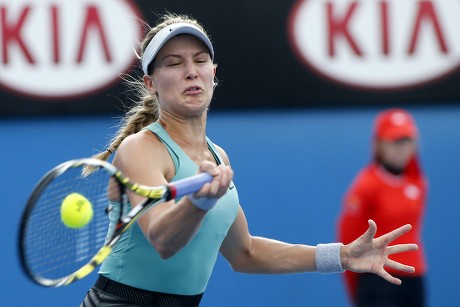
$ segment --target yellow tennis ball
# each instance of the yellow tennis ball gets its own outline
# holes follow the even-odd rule
[[[79,228],[83,227],[88,224],[91,220],[93,216],[93,210],[91,202],[86,198],[82,195],[78,193],[70,193],[63,201],[60,210],[61,220],[67,227],[72,228]]]

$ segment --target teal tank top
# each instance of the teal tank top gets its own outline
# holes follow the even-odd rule
[[[228,191],[207,214],[199,230],[190,243],[172,257],[168,259],[162,259],[154,248],[145,237],[137,223],[132,226],[122,237],[106,260],[102,263],[99,273],[104,276],[118,282],[138,288],[158,292],[185,295],[196,295],[204,292],[216,261],[220,247],[230,227],[236,218],[239,207],[238,193],[232,182]],[[160,124],[154,123],[145,128],[154,133],[166,146],[174,163],[176,172],[173,181],[194,175],[199,168],[170,137]],[[217,163],[223,163],[222,159],[212,142],[207,138],[208,146],[215,158]]]

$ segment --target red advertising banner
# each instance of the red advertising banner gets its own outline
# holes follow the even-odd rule
[[[332,107],[361,107],[373,105],[442,104],[460,103],[460,18],[460,2],[456,0],[353,0],[237,1],[217,2],[206,0],[189,1],[109,0],[76,0],[72,1],[32,0],[0,0],[0,116],[41,116],[63,114],[86,114],[119,113],[130,101],[121,79],[127,73],[137,78],[143,77],[135,54],[145,31],[144,21],[152,26],[165,11],[190,15],[202,23],[208,32],[214,45],[219,85],[216,89],[212,106],[212,110],[243,109]]]

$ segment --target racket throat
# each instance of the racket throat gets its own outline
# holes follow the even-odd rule
[[[168,201],[176,198],[177,196],[177,190],[175,186],[171,185],[167,186],[166,185],[165,197],[166,201]]]

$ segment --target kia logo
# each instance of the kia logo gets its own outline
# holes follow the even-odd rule
[[[80,96],[100,91],[119,81],[120,75],[130,69],[135,59],[135,51],[143,33],[142,18],[137,8],[132,1],[90,0],[57,1],[53,0],[16,0],[14,1],[0,1],[0,86],[19,94],[39,98],[58,99]]]
[[[297,58],[311,70],[333,81],[350,86],[371,89],[395,89],[417,86],[431,82],[452,73],[460,67],[460,1],[456,0],[354,0],[299,0],[292,9],[288,21],[288,33],[291,46]]]

